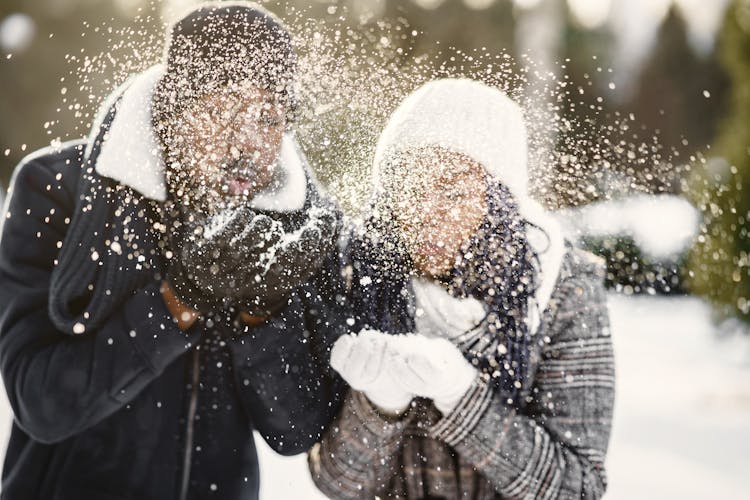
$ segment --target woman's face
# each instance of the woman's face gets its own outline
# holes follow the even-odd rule
[[[485,170],[481,165],[464,155],[440,149],[430,149],[407,160],[403,166],[404,175],[396,197],[396,222],[413,262],[419,271],[431,277],[438,277],[450,271],[462,244],[475,234],[485,217],[487,210],[486,194],[487,188]]]
[[[179,177],[176,184],[184,190],[191,190],[190,198],[213,202],[233,197],[243,197],[250,198],[270,182],[280,150],[285,127],[285,118],[283,107],[275,102],[271,93],[254,86],[245,86],[238,89],[227,89],[204,96],[182,112],[172,126],[174,131],[169,149],[175,154],[177,162],[172,164],[171,173]],[[181,197],[185,193],[176,193]]]

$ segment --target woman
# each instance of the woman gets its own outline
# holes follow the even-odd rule
[[[501,92],[474,81],[446,79],[428,83],[407,98],[393,116],[379,140],[375,163],[376,200],[364,226],[352,240],[352,271],[359,335],[341,337],[332,350],[331,364],[352,387],[339,417],[309,454],[310,469],[318,487],[332,498],[600,498],[606,487],[604,460],[610,432],[614,392],[614,367],[600,261],[566,244],[553,220],[528,196],[527,139],[521,109]]]

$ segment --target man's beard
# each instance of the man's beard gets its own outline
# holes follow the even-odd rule
[[[190,211],[206,215],[215,215],[228,210],[233,210],[248,205],[257,194],[266,188],[273,180],[273,174],[258,175],[259,172],[278,171],[277,167],[259,167],[251,158],[243,157],[223,162],[220,166],[204,167],[197,165],[191,165],[186,161],[174,160],[168,162],[167,175],[167,182],[170,196],[175,203],[180,203]],[[244,179],[243,185],[245,188],[240,192],[231,193],[231,182],[235,179]]]

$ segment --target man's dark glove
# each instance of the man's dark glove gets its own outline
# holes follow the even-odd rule
[[[312,186],[308,191],[308,200],[300,211],[288,213],[255,210],[247,206],[230,209],[210,218],[175,206],[168,210],[170,220],[167,229],[169,246],[173,253],[167,276],[180,300],[200,311],[216,310],[231,305],[251,314],[261,316],[268,315],[283,304],[293,291],[308,280],[320,267],[324,260],[334,252],[341,225],[340,213],[332,203],[320,197]]]
[[[335,252],[337,239],[341,228],[340,213],[332,206],[312,206],[301,214],[281,214],[276,218],[272,212],[257,214],[242,236],[236,243],[245,257],[241,259],[234,273],[236,280],[224,293],[232,298],[240,309],[255,315],[266,315],[278,308],[291,294],[294,290],[309,280],[320,268],[324,260]]]

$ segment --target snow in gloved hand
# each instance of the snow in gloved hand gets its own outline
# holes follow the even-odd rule
[[[401,413],[406,409],[411,399],[416,396],[432,399],[436,407],[444,414],[451,412],[470,388],[478,376],[478,372],[465,358],[459,349],[447,339],[425,336],[417,334],[396,335],[365,329],[357,335],[347,335],[336,340],[331,353],[331,365],[354,389],[362,391],[374,405],[390,413]]]
[[[228,300],[234,305],[247,312],[264,315],[284,301],[294,289],[306,281],[317,269],[322,258],[331,252],[339,226],[339,217],[333,206],[312,206],[300,213],[286,214],[254,210],[247,204],[230,206],[208,217],[181,209],[182,238],[171,245],[183,266],[190,288],[214,298],[210,300],[212,308]]]

